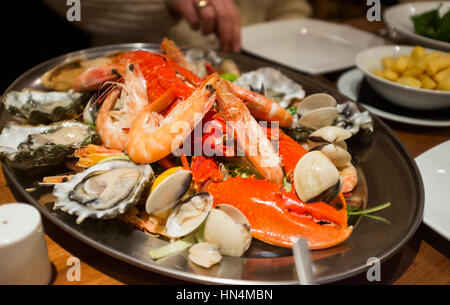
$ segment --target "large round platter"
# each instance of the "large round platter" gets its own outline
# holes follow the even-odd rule
[[[387,126],[375,117],[375,131],[370,139],[366,138],[356,143],[349,144],[361,176],[361,182],[354,194],[368,208],[390,201],[392,206],[376,214],[389,220],[390,224],[363,217],[357,223],[353,233],[345,243],[333,248],[313,252],[314,272],[318,283],[326,283],[339,280],[365,271],[368,258],[373,257],[385,260],[403,247],[415,232],[422,219],[424,195],[422,182],[415,163],[405,148]],[[89,245],[111,256],[147,270],[176,278],[195,282],[223,284],[294,284],[298,282],[291,250],[273,246],[254,240],[250,249],[242,258],[225,257],[220,264],[208,269],[196,266],[189,262],[185,252],[155,262],[150,258],[148,251],[164,244],[165,242],[131,227],[119,220],[100,220],[87,219],[80,225],[75,224],[75,217],[52,209],[52,188],[40,189],[34,192],[27,192],[26,189],[33,187],[46,175],[54,175],[68,170],[62,166],[34,172],[30,171],[26,172],[15,170],[3,164],[3,171],[14,187],[47,218],[65,231]],[[160,46],[153,44],[124,44],[89,49],[68,54],[43,63],[26,72],[11,85],[7,90],[19,90],[25,88],[40,88],[40,76],[47,70],[68,58],[81,57],[93,58],[115,50],[143,48],[157,51]],[[229,54],[220,54],[236,61],[241,71],[248,71],[264,66],[274,67],[303,86],[307,94],[319,92],[326,92],[332,95],[340,102],[345,102],[346,98],[333,89],[300,74],[248,56]],[[2,110],[2,125],[7,117],[6,112]]]

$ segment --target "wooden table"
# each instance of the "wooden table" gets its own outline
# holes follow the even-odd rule
[[[54,270],[54,277],[53,284],[184,284],[185,282],[173,279],[140,269],[120,261],[84,244],[63,231],[50,222],[44,219],[44,225],[50,260],[53,264]],[[450,262],[449,257],[450,251],[449,242],[422,224],[410,242],[397,254],[382,264],[381,273],[382,283],[387,284],[450,284]],[[432,147],[450,139],[450,128],[431,128],[410,126],[386,121],[410,151],[414,158]],[[67,266],[67,260],[72,256],[81,259],[81,282],[68,282],[66,275],[71,266]],[[1,172],[0,179],[0,204],[16,201]],[[362,18],[348,21],[350,25],[372,32],[384,27],[382,23],[371,23]],[[339,282],[339,284],[364,284],[368,283],[364,274]],[[337,78],[337,74],[324,76],[333,84]]]

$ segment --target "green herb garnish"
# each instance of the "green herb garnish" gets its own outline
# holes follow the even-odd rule
[[[296,115],[297,114],[297,110],[298,106],[291,106],[287,108],[287,111],[293,115]]]
[[[235,74],[231,73],[222,73],[224,74],[220,74],[220,77],[231,82],[233,82],[237,80],[239,76]]]
[[[392,202],[388,202],[372,208],[362,210],[357,206],[347,206],[347,213],[348,215],[349,223],[355,223],[357,219],[358,218],[354,216],[362,216],[378,220],[390,224],[390,222],[386,219],[382,217],[371,215],[371,213],[384,209],[390,206]]]
[[[286,192],[291,192],[292,190],[292,185],[288,180],[286,176],[284,176],[282,182],[283,188],[284,188]]]
[[[425,36],[430,38],[447,42],[450,42],[450,10],[445,13],[442,17],[440,17],[439,10],[442,4],[436,9],[429,11],[419,15],[413,16],[411,18],[414,24],[415,31],[417,34]]]
[[[247,178],[257,175],[251,167],[247,165],[245,166],[241,166],[235,163],[231,162],[224,164],[225,168],[230,176],[234,177],[239,176],[243,178]]]
[[[156,260],[159,259],[176,254],[184,250],[189,248],[194,244],[196,243],[196,238],[192,235],[188,235],[188,236],[169,244],[159,248],[152,250],[149,251],[149,255],[150,255],[152,259]]]

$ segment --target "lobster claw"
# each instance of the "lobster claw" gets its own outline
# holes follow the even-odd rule
[[[293,192],[281,192],[281,185],[262,180],[251,178],[230,177],[220,183],[210,183],[206,189],[214,196],[214,205],[225,203],[235,206],[246,216],[250,223],[253,237],[268,243],[283,247],[291,248],[299,236],[307,239],[310,249],[321,249],[330,247],[340,244],[350,236],[353,228],[347,225],[347,213],[345,201],[342,195],[338,196],[344,208],[338,211],[326,203],[320,202],[309,204],[303,204]],[[236,190],[239,190],[239,196],[236,196]]]
[[[221,182],[223,179],[223,174],[220,170],[218,165],[213,159],[202,156],[193,156],[191,163],[191,169],[193,176],[193,183],[194,189],[199,192],[203,191],[207,185],[211,182]]]

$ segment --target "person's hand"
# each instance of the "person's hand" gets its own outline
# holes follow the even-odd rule
[[[194,30],[201,29],[204,35],[215,33],[219,39],[221,50],[228,51],[239,52],[240,50],[241,37],[240,32],[240,19],[238,11],[232,0],[209,0],[205,1],[195,0],[166,0],[169,7],[183,16]],[[200,2],[207,3],[207,5],[202,7],[199,4]]]

